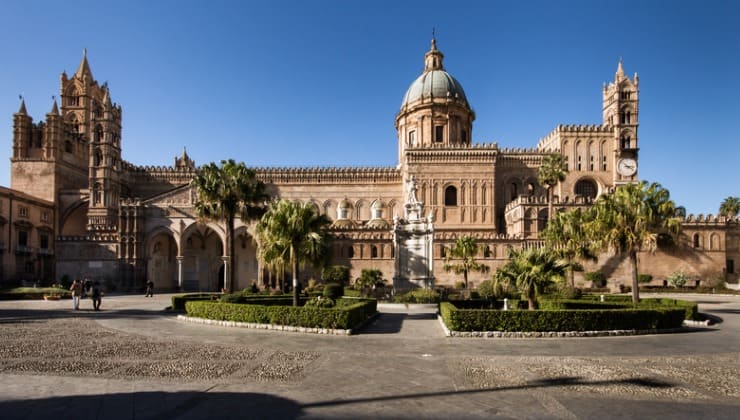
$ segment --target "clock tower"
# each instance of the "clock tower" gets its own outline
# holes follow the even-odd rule
[[[614,184],[618,185],[638,181],[638,139],[639,79],[637,72],[632,79],[625,75],[622,62],[620,58],[614,81],[603,87],[603,124],[612,128],[615,144],[612,169],[614,167]]]

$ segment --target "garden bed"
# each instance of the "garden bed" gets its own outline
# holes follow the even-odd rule
[[[617,302],[600,302],[581,300],[541,301],[543,309],[531,311],[516,309],[506,311],[495,309],[472,309],[468,303],[465,308],[460,308],[451,302],[440,303],[440,315],[448,330],[459,332],[528,332],[547,333],[599,331],[648,331],[677,329],[682,327],[684,319],[690,319],[696,311],[696,304],[689,302],[679,305],[672,299],[656,299],[642,303],[637,307]]]
[[[326,308],[303,306],[294,307],[283,304],[275,304],[278,299],[255,299],[248,303],[229,303],[206,300],[196,301],[188,301],[185,306],[188,317],[193,317],[219,321],[225,321],[237,323],[256,324],[314,329],[324,329],[351,330],[361,325],[377,312],[377,302],[373,299],[340,298],[337,307],[331,308]]]

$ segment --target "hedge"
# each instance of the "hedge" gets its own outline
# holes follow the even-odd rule
[[[192,293],[190,294],[176,295],[171,298],[172,305],[172,309],[178,311],[184,311],[186,302],[188,301],[213,300],[217,300],[222,295],[217,293]]]
[[[205,301],[190,301],[186,303],[186,311],[189,316],[209,319],[242,322],[271,324],[313,328],[351,329],[358,326],[371,316],[377,312],[377,302],[373,299],[352,299],[357,302],[346,306],[331,308],[301,307],[254,304],[241,304]]]
[[[644,330],[678,328],[682,325],[686,312],[684,308],[675,307],[664,307],[629,309],[548,310],[513,310],[507,311],[471,309],[459,309],[449,302],[442,302],[440,306],[440,314],[447,327],[455,331],[520,331],[524,332],[565,331],[633,330]]]

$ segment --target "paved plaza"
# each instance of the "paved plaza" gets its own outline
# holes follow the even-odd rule
[[[680,296],[699,301],[701,311],[723,319],[719,324],[682,333],[620,337],[521,339],[446,338],[433,310],[425,307],[381,306],[383,314],[355,336],[331,336],[210,326],[180,321],[166,310],[172,295],[138,296],[105,296],[101,312],[93,312],[90,299],[82,302],[82,309],[74,312],[71,301],[0,301],[0,416],[4,419],[71,418],[78,419],[325,418],[652,418],[738,418],[740,403],[740,296]]]

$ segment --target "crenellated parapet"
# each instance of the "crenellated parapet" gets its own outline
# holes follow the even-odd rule
[[[374,241],[389,241],[393,239],[393,232],[389,229],[375,229],[358,226],[353,228],[333,228],[329,230],[329,235],[336,240],[351,240]]]
[[[554,195],[553,203],[558,209],[558,211],[566,210],[569,208],[575,208],[593,205],[594,199],[592,198],[583,196],[565,197],[561,199]],[[519,206],[525,206],[529,205],[538,206],[548,206],[547,196],[534,196],[522,195],[508,203],[505,207],[505,211],[507,212]]]
[[[323,184],[356,183],[393,184],[401,182],[401,174],[398,169],[391,167],[265,167],[256,169],[257,178],[267,184]]]
[[[613,127],[608,125],[600,124],[581,124],[563,125],[561,124],[543,138],[539,139],[537,146],[537,150],[541,151],[554,152],[559,151],[561,146],[560,142],[563,136],[569,136],[585,134],[588,135],[601,135],[613,133]]]
[[[139,166],[123,161],[122,168],[129,178],[129,181],[135,183],[164,183],[178,185],[190,183],[196,174],[196,169],[191,167],[155,166]]]
[[[457,162],[494,163],[499,152],[498,143],[487,143],[485,144],[464,145],[456,144],[451,144],[447,145],[443,144],[414,148],[408,148],[405,153],[409,163],[423,164],[426,163],[453,163]]]
[[[521,236],[504,233],[499,233],[492,231],[472,231],[459,232],[439,231],[435,231],[434,236],[434,241],[447,242],[453,242],[459,238],[465,236],[469,236],[473,238],[478,242],[495,241],[516,241],[521,240]]]
[[[740,223],[740,216],[730,217],[719,215],[714,215],[710,214],[706,215],[702,214],[689,214],[682,219],[682,225],[687,226],[716,226],[729,225],[733,224],[736,225]]]
[[[541,164],[542,158],[546,153],[533,148],[505,148],[500,150],[500,153],[497,160],[497,166],[504,167],[520,167],[523,165],[531,167],[537,167]]]

